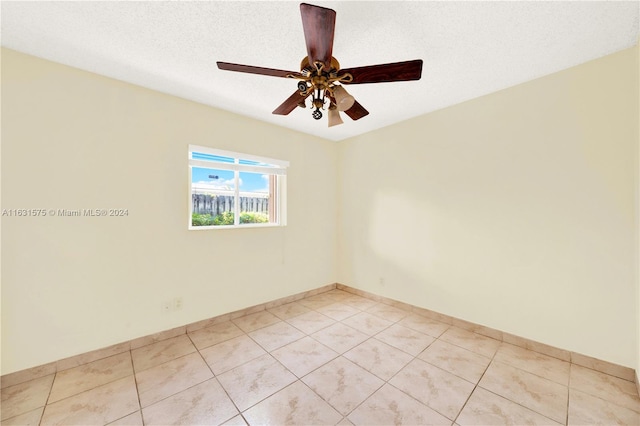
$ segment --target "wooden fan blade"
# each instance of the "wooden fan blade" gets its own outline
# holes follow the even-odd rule
[[[305,97],[305,95],[301,95],[300,91],[296,91],[271,113],[281,115],[287,115],[293,111],[297,107],[299,103],[305,100],[312,93],[308,93]]]
[[[240,72],[263,75],[278,77],[285,77],[285,78],[289,75],[299,75],[298,72],[282,70],[261,67],[245,65],[229,63],[225,62],[217,62],[218,68],[224,70]]]
[[[349,82],[343,82],[343,84],[356,84],[403,81],[419,80],[421,75],[423,60],[414,60],[402,62],[392,63],[343,69],[340,70],[339,75],[350,73],[353,77],[353,81]]]
[[[354,105],[349,109],[345,111],[344,111],[351,119],[356,120],[357,120],[369,114],[369,112],[360,104],[356,101],[355,101]]]
[[[303,27],[309,60],[312,65],[316,62],[320,62],[325,65],[325,69],[330,69],[335,26],[336,13],[334,10],[304,3],[300,5]]]

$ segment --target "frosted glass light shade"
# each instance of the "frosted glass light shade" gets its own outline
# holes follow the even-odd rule
[[[337,109],[340,111],[345,111],[351,108],[355,102],[355,98],[348,93],[344,87],[340,86],[336,86],[333,90],[333,92],[336,102]]]
[[[343,120],[341,118],[337,108],[333,108],[335,109],[329,109],[328,114],[328,127],[331,127],[336,125],[343,124]]]

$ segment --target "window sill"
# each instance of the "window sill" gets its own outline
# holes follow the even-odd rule
[[[188,230],[194,230],[198,231],[203,230],[209,230],[230,229],[265,228],[272,228],[283,227],[286,225],[268,223],[270,224],[254,224],[232,225],[210,226],[194,226],[190,225]]]

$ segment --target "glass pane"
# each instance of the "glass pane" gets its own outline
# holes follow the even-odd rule
[[[257,161],[247,160],[243,159],[239,159],[239,164],[244,165],[267,167],[277,168],[279,166],[275,165]]]
[[[215,155],[197,152],[192,152],[192,158],[195,159],[199,160],[219,162],[226,163],[234,163],[234,158]]]
[[[240,224],[251,223],[264,223],[275,222],[273,208],[275,196],[274,185],[275,180],[275,175],[245,172],[239,172],[240,218]]]
[[[192,209],[192,226],[226,226],[234,224],[234,206],[235,188],[234,171],[204,168],[192,167],[192,181],[191,186],[193,211]]]

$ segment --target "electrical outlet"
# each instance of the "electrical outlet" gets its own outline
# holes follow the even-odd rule
[[[383,287],[385,286],[385,279],[382,277],[380,277],[379,280],[379,285]]]
[[[183,301],[182,297],[175,297],[173,301],[173,306],[174,310],[181,310],[183,307]]]

